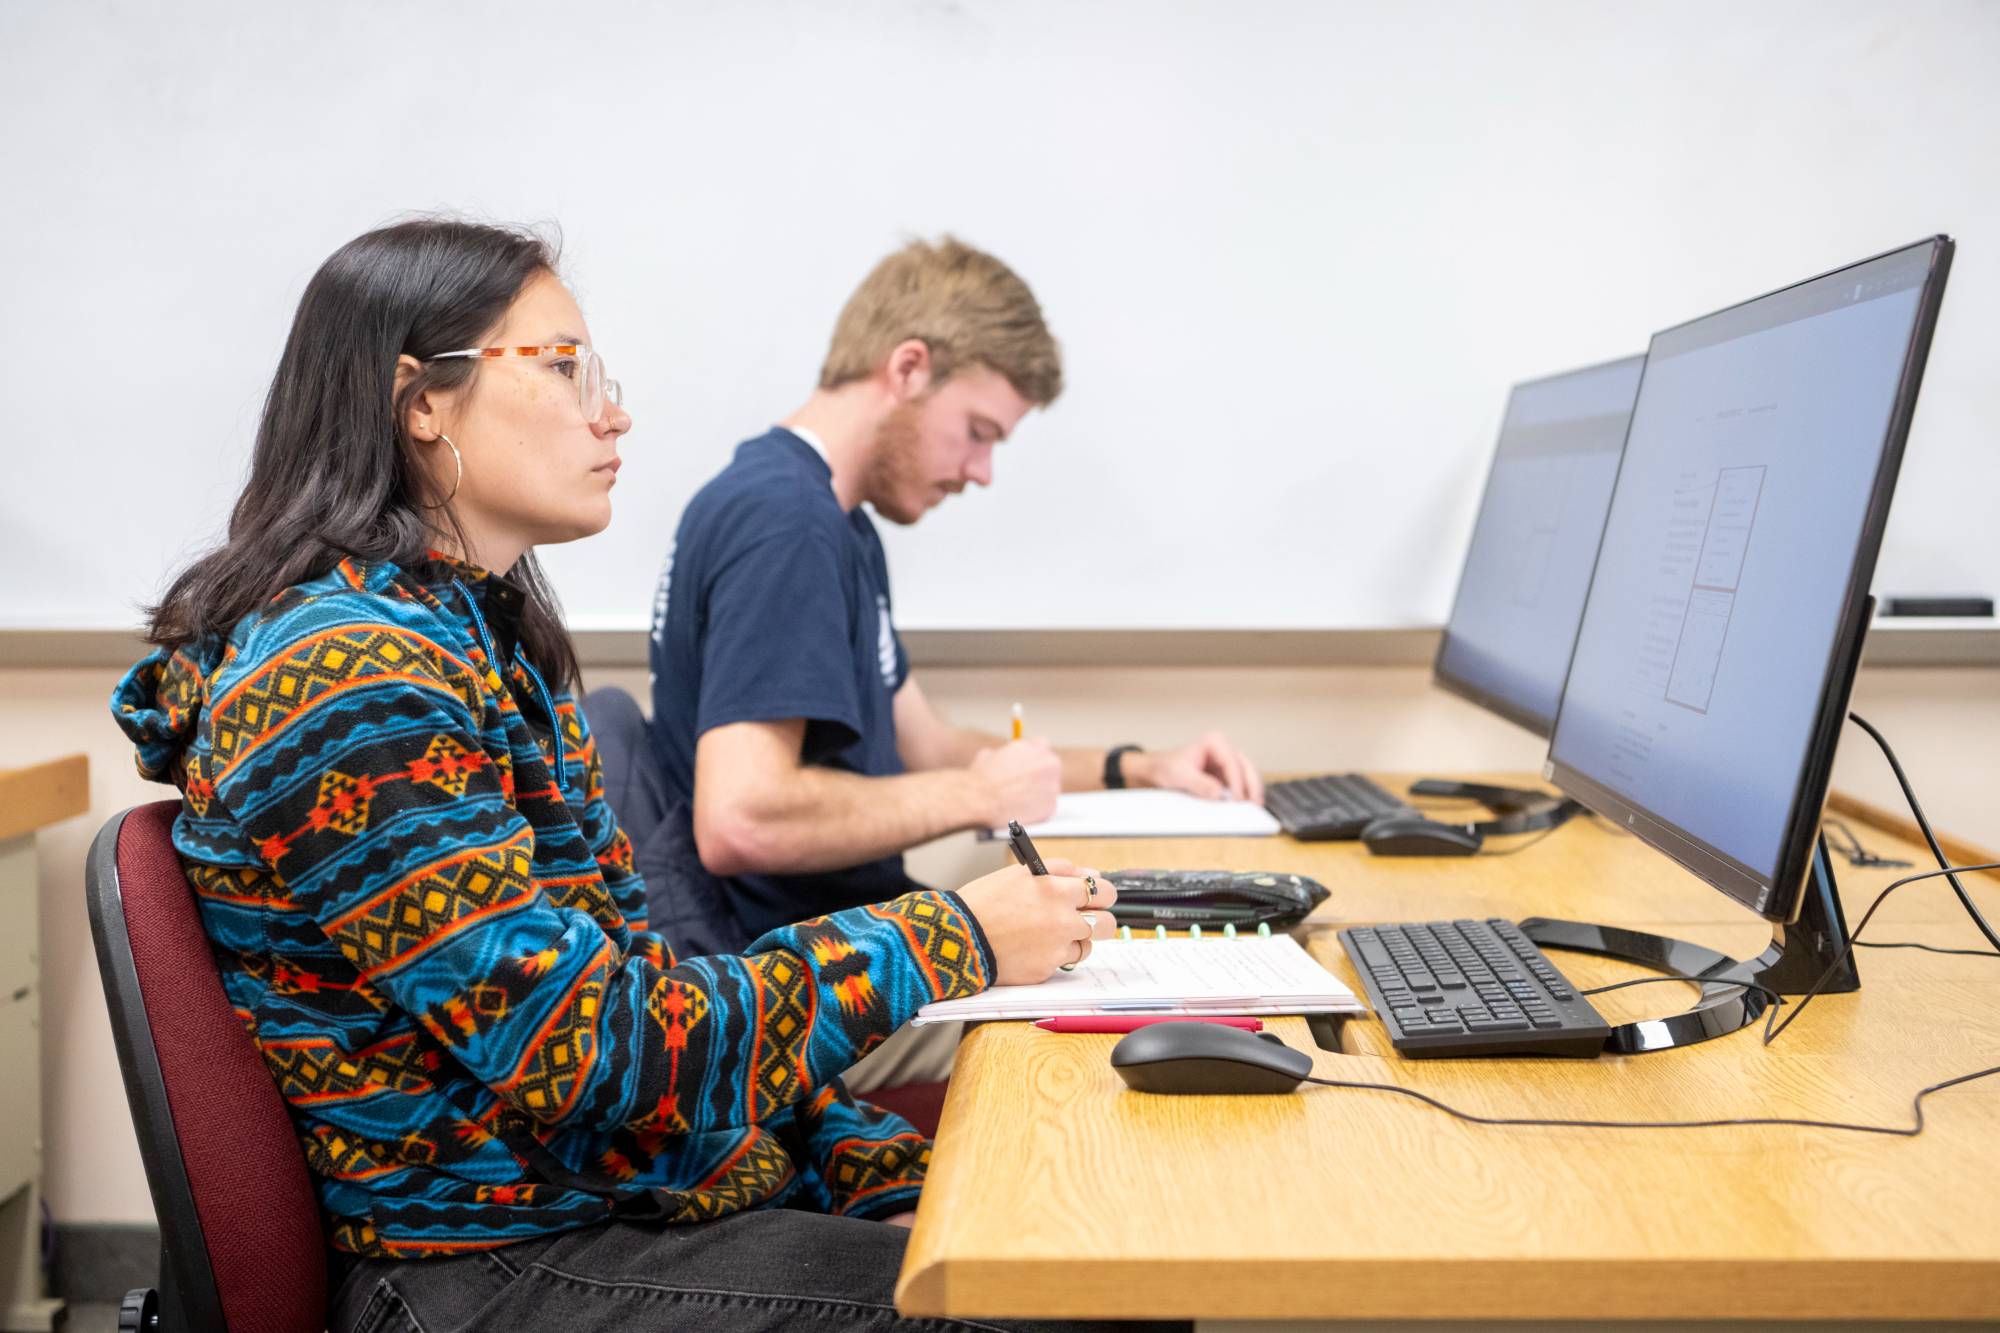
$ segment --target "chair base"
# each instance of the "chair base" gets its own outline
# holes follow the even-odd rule
[[[138,1288],[127,1292],[120,1307],[119,1322],[120,1333],[157,1333],[160,1327],[157,1290],[152,1288]]]

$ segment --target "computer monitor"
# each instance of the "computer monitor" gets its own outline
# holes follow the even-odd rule
[[[1743,906],[1778,924],[1774,950],[1823,957],[1844,933],[1818,828],[1835,748],[1871,607],[1869,586],[1954,246],[1940,235],[1664,331],[1652,339],[1551,739],[1546,775],[1564,791],[1653,845]],[[1767,953],[1754,976],[1801,975]]]
[[[1434,680],[1442,687],[1546,739],[1551,731],[1645,359],[1639,355],[1518,384],[1511,391],[1450,615],[1434,663]]]

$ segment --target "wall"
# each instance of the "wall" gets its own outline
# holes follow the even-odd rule
[[[0,626],[131,625],[134,604],[225,516],[284,333],[307,276],[340,243],[412,208],[561,223],[570,276],[637,417],[616,491],[625,519],[601,539],[546,553],[577,624],[642,625],[675,515],[733,447],[804,398],[841,302],[870,264],[908,235],[953,230],[1003,256],[1032,282],[1067,353],[1068,390],[998,452],[998,490],[953,501],[950,521],[886,534],[905,628],[1338,627],[1440,622],[1509,383],[1642,350],[1652,331],[1941,230],[1962,235],[1877,585],[1883,593],[2000,588],[2000,545],[1979,539],[2000,472],[1990,430],[2000,399],[1979,334],[2000,310],[1991,72],[2000,66],[2000,6],[1968,0],[1893,6],[1862,0],[1483,3],[1479,0],[773,0],[733,4],[613,0],[570,11],[516,1],[296,6],[229,0],[170,6],[0,3],[0,180],[25,183],[36,205],[0,213],[0,300],[12,317],[0,380],[10,485],[0,493],[0,570],[66,549],[66,578],[0,584]],[[90,496],[92,540],[73,541],[71,496]]]
[[[1035,668],[927,666],[921,672],[927,694],[953,719],[999,728],[1012,701],[1024,701],[1033,729],[1082,743],[1169,743],[1210,725],[1227,729],[1270,771],[1535,769],[1541,748],[1532,738],[1431,687],[1422,667],[1216,668]],[[58,1220],[72,1222],[148,1221],[151,1210],[127,1114],[90,940],[82,892],[82,866],[90,838],[105,819],[128,805],[160,798],[167,790],[137,780],[128,747],[104,708],[117,669],[0,669],[0,763],[18,763],[81,750],[91,757],[91,812],[45,832],[40,841],[45,999],[44,1122],[48,1129],[47,1196]],[[2000,749],[2000,668],[1880,668],[1863,671],[1854,706],[1890,735],[1937,823],[1987,847],[2000,847]],[[1893,809],[1901,804],[1873,747],[1850,728],[1835,784]],[[913,858],[917,872],[944,884],[993,867],[996,851],[965,836],[936,843]],[[645,696],[642,669],[592,670],[591,684],[618,683]]]

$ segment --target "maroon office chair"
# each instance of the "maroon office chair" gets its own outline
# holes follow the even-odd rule
[[[287,1108],[251,1039],[225,996],[191,889],[170,840],[178,800],[134,807],[110,819],[94,840],[86,866],[89,915],[121,1069],[161,1235],[158,1286],[127,1293],[119,1327],[153,1333],[220,1330],[266,1333],[320,1333],[325,1327],[327,1268],[317,1203]]]

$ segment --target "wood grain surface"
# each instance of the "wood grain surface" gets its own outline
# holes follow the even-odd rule
[[[2000,1318],[2000,1077],[1943,1092],[1927,1102],[1928,1128],[1915,1139],[1804,1128],[1602,1129],[1473,1126],[1391,1092],[1306,1087],[1288,1097],[1169,1097],[1129,1092],[1107,1062],[1116,1037],[1059,1036],[1006,1022],[972,1030],[960,1050],[929,1179],[899,1284],[898,1306],[909,1314],[1258,1318]],[[1372,1017],[1345,1022],[1338,1051],[1318,1050],[1300,1018],[1273,1025],[1291,1046],[1315,1052],[1317,1076],[1417,1088],[1466,1111],[1495,1116],[1633,1120],[1789,1116],[1907,1126],[1919,1087],[2000,1062],[2000,959],[1864,948],[1859,993],[1822,997],[1771,1047],[1752,1029],[1683,1050],[1593,1061],[1400,1059]],[[1633,838],[1589,818],[1518,854],[1465,860],[1376,859],[1356,844],[1255,840],[1077,841],[1043,848],[1099,870],[1145,865],[1294,870],[1318,877],[1333,894],[1305,931],[1309,949],[1349,985],[1359,985],[1333,933],[1343,924],[1481,916],[1565,916],[1660,930],[1744,957],[1767,942],[1770,927]],[[1898,890],[1863,937],[1975,949],[1983,944],[1941,879]],[[1665,982],[1611,993],[1594,1000],[1614,1023],[1685,1008],[1693,989]],[[1849,921],[1899,872],[1836,866]],[[1558,954],[1561,969],[1584,987],[1644,974],[1624,963]],[[1923,863],[1919,849],[1871,828],[1871,849]]]
[[[86,755],[76,754],[24,767],[0,769],[0,841],[28,834],[57,821],[85,813],[88,808],[88,764]]]

